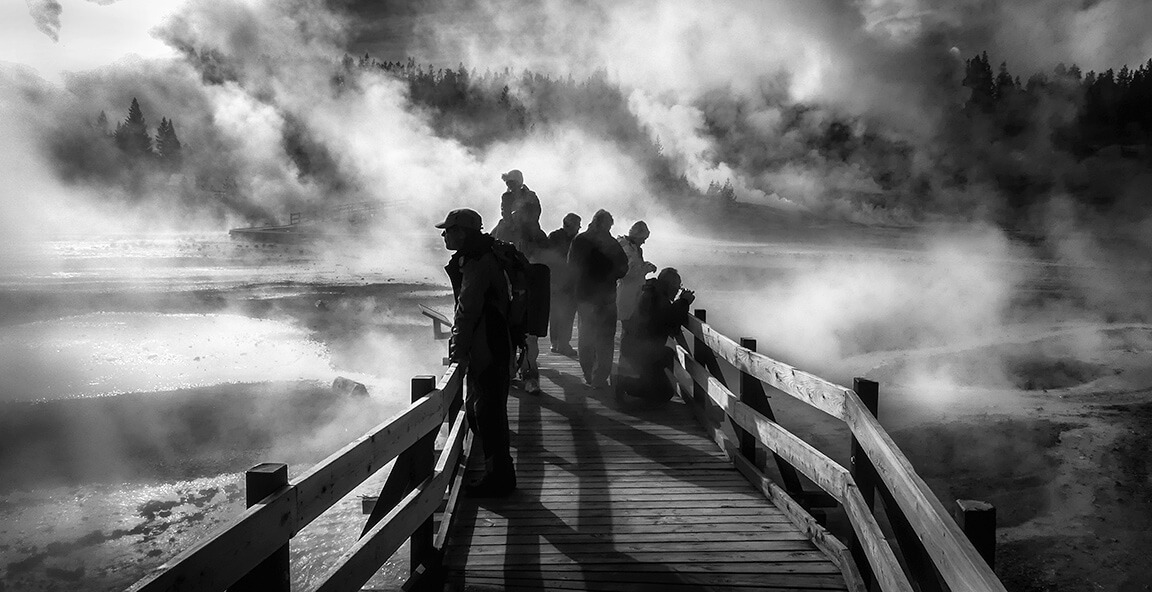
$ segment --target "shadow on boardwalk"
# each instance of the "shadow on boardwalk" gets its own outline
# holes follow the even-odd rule
[[[738,474],[679,399],[661,405],[631,400],[616,402],[611,391],[585,388],[577,362],[568,358],[541,354],[543,395],[531,396],[515,389],[508,405],[520,489],[509,499],[463,501],[445,551],[449,590],[844,590],[839,570],[767,500]]]

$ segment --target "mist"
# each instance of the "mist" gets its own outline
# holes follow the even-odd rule
[[[407,403],[410,375],[440,372],[441,344],[432,342],[415,303],[449,307],[443,242],[434,226],[453,207],[476,208],[490,230],[497,220],[502,173],[516,167],[541,199],[546,232],[571,211],[587,220],[601,207],[616,215],[615,235],[642,218],[653,229],[646,255],[660,267],[677,266],[716,328],[733,337],[757,337],[761,352],[844,385],[863,375],[942,415],[959,414],[958,401],[996,402],[1002,411],[1025,415],[1049,388],[1061,396],[1099,386],[1121,391],[1105,361],[1119,347],[1110,332],[1148,327],[1152,214],[1146,197],[1152,172],[1145,151],[1060,137],[1087,107],[1077,86],[1055,74],[1058,64],[1097,70],[1141,65],[1152,57],[1151,8],[1142,0],[1062,1],[790,0],[671,3],[652,0],[568,2],[493,0],[370,3],[347,0],[190,0],[144,11],[129,0],[76,2],[30,0],[20,10],[37,37],[0,60],[0,275],[5,284],[1,363],[27,354],[24,337],[47,334],[65,347],[36,351],[22,374],[4,372],[11,393],[35,391],[47,370],[71,359],[70,368],[112,372],[98,355],[132,357],[145,371],[162,362],[187,375],[95,392],[141,406],[149,427],[132,435],[124,408],[108,401],[87,402],[92,424],[66,443],[77,459],[44,482],[72,484],[100,472],[127,480],[162,465],[158,478],[202,479],[201,467],[181,466],[181,452],[191,445],[215,463],[211,443],[188,423],[212,405],[239,415],[208,414],[220,432],[253,431],[228,441],[265,460],[313,463]],[[274,249],[229,242],[228,228],[285,224],[292,212],[317,212],[362,202],[376,207],[364,233],[330,224],[331,242]],[[1002,112],[977,114],[967,67],[981,52],[1019,77],[1045,73],[1036,103],[1008,104]],[[153,136],[162,117],[171,120],[183,146],[178,167],[155,156],[133,157],[116,144],[114,131],[135,98]],[[133,16],[108,34],[148,34],[136,55],[65,56],[90,14]],[[209,326],[164,351],[84,349],[76,327],[128,315],[106,341],[141,345],[189,322]],[[292,336],[277,347],[218,349],[244,323],[271,323]],[[467,74],[456,113],[418,91],[446,69]],[[326,388],[337,373],[368,384],[369,399],[341,399]],[[177,237],[176,254],[139,255],[146,237]],[[25,462],[44,462],[58,451],[30,437]],[[235,374],[223,362],[242,353],[260,361]],[[476,122],[476,105],[490,105],[507,120]],[[62,425],[82,426],[86,411],[59,411]],[[223,369],[203,374],[208,358]]]

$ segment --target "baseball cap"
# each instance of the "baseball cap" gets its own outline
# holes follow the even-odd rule
[[[480,214],[473,210],[468,208],[459,208],[449,212],[443,222],[434,226],[437,228],[445,229],[456,226],[467,228],[479,231],[482,227],[482,218]]]

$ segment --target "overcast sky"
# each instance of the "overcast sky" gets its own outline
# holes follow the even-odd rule
[[[35,8],[46,7],[50,10],[54,3],[36,1],[30,4],[23,0],[5,0],[0,3],[0,60],[32,67],[49,80],[59,80],[61,72],[87,70],[110,64],[133,55],[145,58],[155,58],[175,55],[171,49],[151,35],[150,31],[181,6],[182,2],[170,0],[121,0],[117,2],[101,4],[91,0],[59,0],[58,22],[50,14],[42,14],[39,24],[57,35],[57,42],[42,28],[37,27],[38,21],[33,16]]]

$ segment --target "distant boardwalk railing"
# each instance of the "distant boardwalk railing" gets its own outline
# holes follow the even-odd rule
[[[686,401],[690,402],[719,445],[727,451],[737,469],[789,514],[849,577],[853,572],[845,546],[831,536],[804,508],[821,505],[800,487],[797,470],[827,493],[844,511],[854,530],[851,553],[867,588],[873,575],[883,591],[919,590],[1005,591],[986,560],[991,558],[991,544],[980,554],[970,541],[968,534],[955,522],[876,419],[878,388],[874,382],[856,378],[855,390],[840,386],[756,352],[753,339],[738,343],[707,325],[705,311],[698,310],[685,326],[694,343],[690,351],[685,339],[678,339],[674,374]],[[764,383],[845,423],[852,434],[852,469],[847,469],[777,423],[763,388]],[[874,490],[879,493],[898,546],[889,545],[873,513]],[[756,445],[765,447],[776,459],[784,489],[764,474],[765,463],[756,456]],[[729,389],[717,359],[725,361],[741,374],[739,396]],[[725,421],[715,421],[708,409],[722,409]],[[991,529],[974,535],[987,538]],[[968,515],[968,523],[976,522],[976,515]]]

